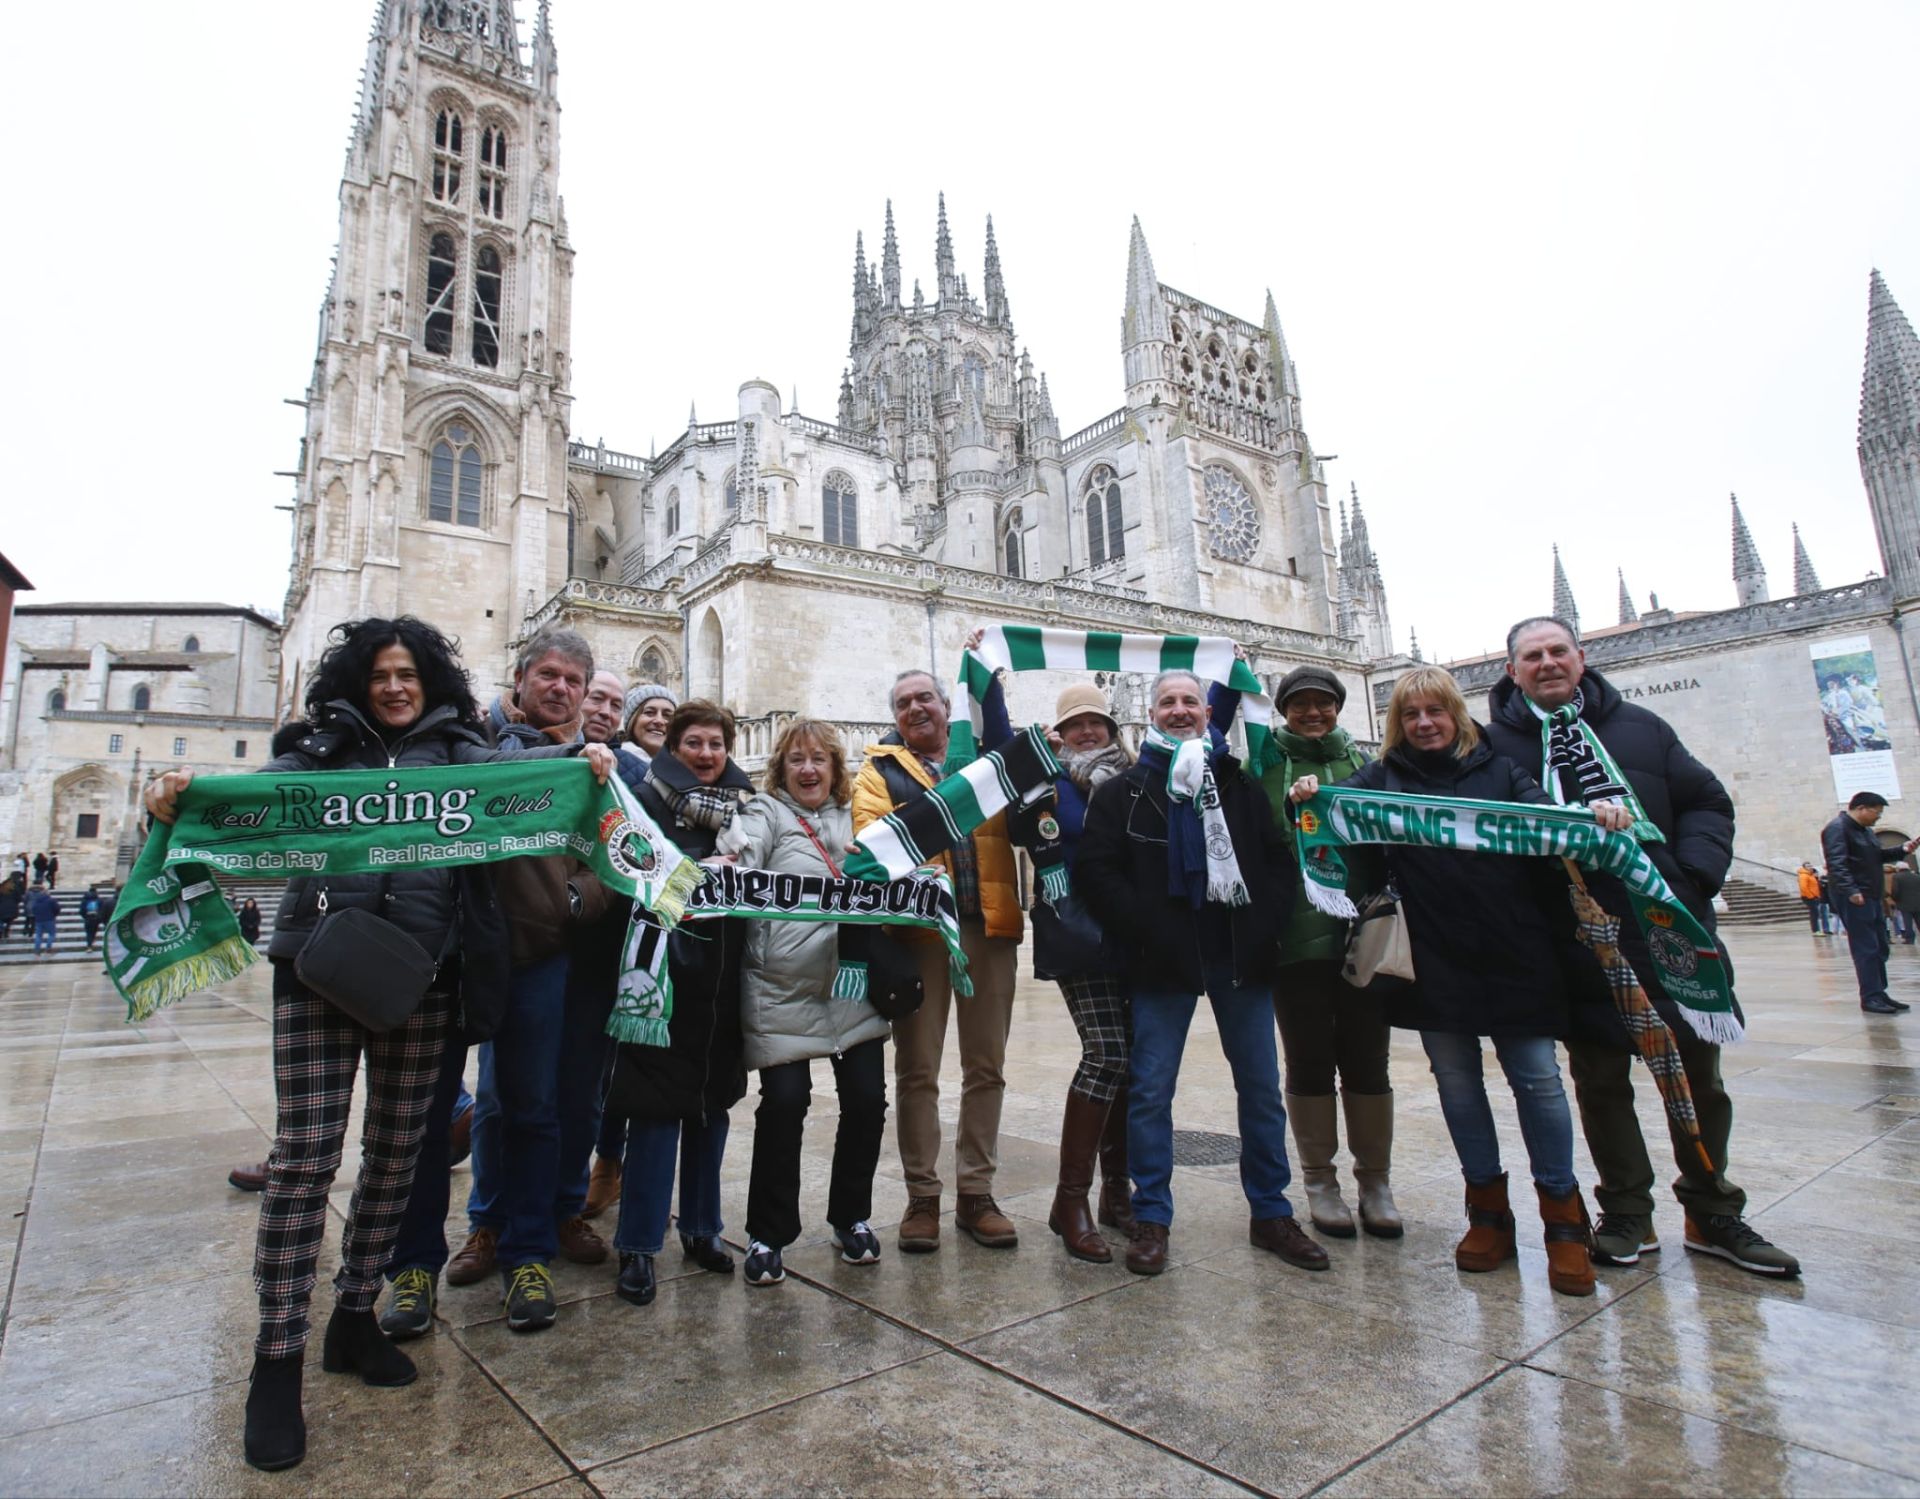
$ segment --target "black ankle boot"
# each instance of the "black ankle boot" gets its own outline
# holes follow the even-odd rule
[[[653,1256],[622,1252],[619,1257],[619,1271],[616,1289],[620,1298],[638,1306],[646,1306],[654,1301],[657,1290]]]
[[[697,1262],[704,1271],[731,1276],[734,1270],[734,1261],[719,1235],[705,1236],[696,1236],[681,1234],[681,1240],[685,1256]]]
[[[298,1352],[274,1359],[256,1353],[245,1410],[244,1451],[247,1463],[261,1471],[278,1471],[298,1465],[305,1456],[306,1430],[301,1403],[303,1353]]]
[[[394,1387],[410,1384],[418,1376],[415,1365],[380,1328],[372,1310],[350,1311],[336,1307],[329,1321],[324,1339],[322,1367],[328,1373],[358,1372],[367,1386]]]

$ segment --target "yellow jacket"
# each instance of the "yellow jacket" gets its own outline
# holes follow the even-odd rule
[[[1001,812],[979,827],[973,834],[978,864],[981,906],[987,937],[1022,939],[1025,922],[1018,898],[1014,858],[1004,816]],[[875,762],[882,756],[894,758],[917,783],[929,789],[935,784],[916,755],[902,743],[879,742],[867,745],[867,759],[855,778],[852,791],[852,823],[856,839],[862,828],[892,812],[896,805]],[[943,853],[933,860],[952,873],[951,859]]]

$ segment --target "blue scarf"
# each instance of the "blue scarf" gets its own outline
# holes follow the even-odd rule
[[[1184,898],[1193,910],[1200,910],[1206,902],[1208,875],[1205,836],[1195,798],[1176,798],[1170,791],[1167,797],[1168,865],[1167,894],[1175,898]],[[1149,737],[1142,747],[1140,759],[1165,785],[1173,761],[1169,750]],[[1212,747],[1209,743],[1208,756],[1211,761]]]

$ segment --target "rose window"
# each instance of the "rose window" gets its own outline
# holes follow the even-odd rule
[[[1224,466],[1214,465],[1203,470],[1203,502],[1210,524],[1209,550],[1216,558],[1243,563],[1250,561],[1259,547],[1260,525],[1256,506],[1244,483]]]

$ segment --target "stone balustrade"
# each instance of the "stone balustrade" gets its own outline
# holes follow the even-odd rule
[[[568,441],[568,462],[570,466],[589,468],[597,472],[624,477],[645,477],[651,472],[648,460],[633,455],[610,450],[601,445],[589,445],[576,441]]]
[[[1070,435],[1062,444],[1063,457],[1070,457],[1104,437],[1123,428],[1127,422],[1128,409],[1124,406]]]

